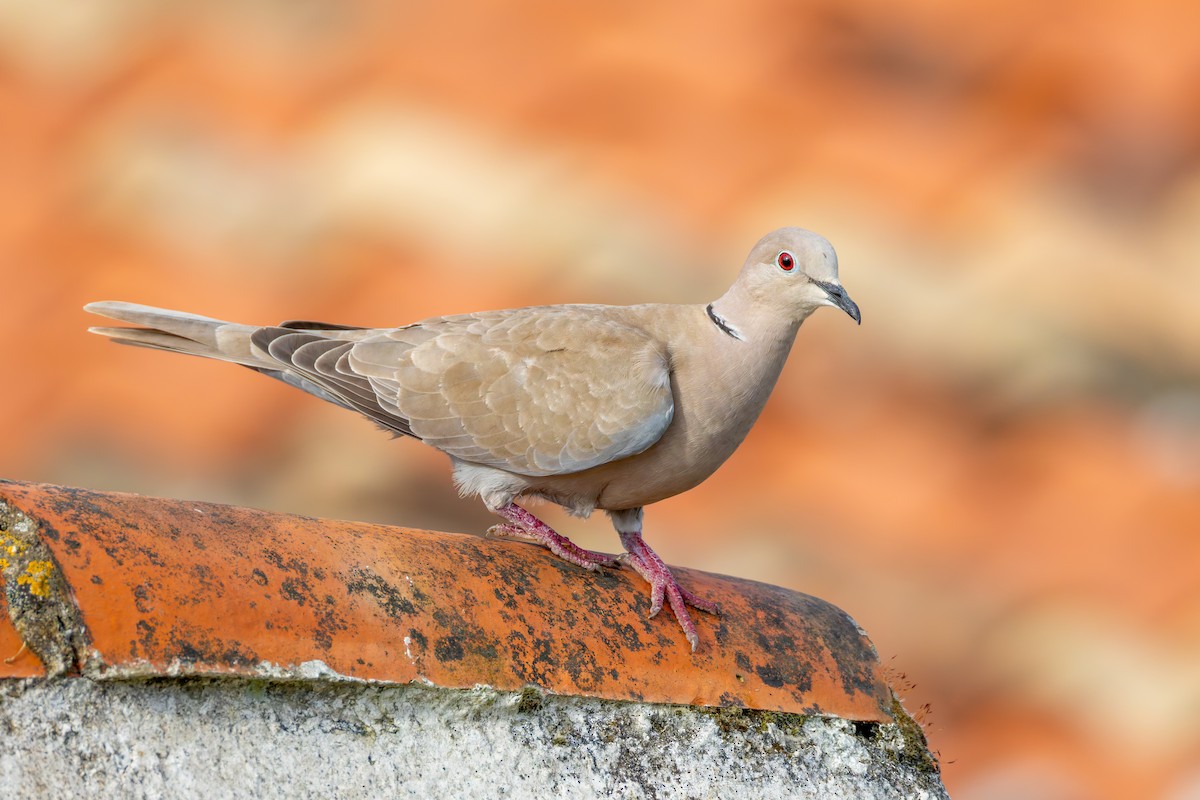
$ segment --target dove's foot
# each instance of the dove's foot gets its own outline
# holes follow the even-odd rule
[[[639,532],[619,532],[621,540],[627,552],[622,558],[651,585],[652,591],[650,617],[657,615],[666,600],[683,630],[693,652],[697,649],[699,641],[697,629],[687,610],[689,605],[702,611],[714,614],[720,613],[718,606],[687,591],[680,586],[665,563],[645,542]]]
[[[568,539],[555,531],[531,513],[511,502],[507,505],[495,511],[509,522],[505,524],[498,524],[488,530],[488,534],[493,536],[517,538],[542,544],[562,559],[593,571],[601,566],[612,566],[619,562],[617,557],[580,548]]]

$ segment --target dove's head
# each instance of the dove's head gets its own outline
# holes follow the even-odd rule
[[[773,231],[762,238],[751,251],[737,281],[741,289],[761,305],[802,320],[820,306],[832,306],[841,309],[857,322],[862,323],[859,308],[842,287],[838,277],[837,255],[832,246],[824,237],[803,229],[790,227]]]

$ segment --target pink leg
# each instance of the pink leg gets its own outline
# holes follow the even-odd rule
[[[566,537],[559,534],[531,513],[512,502],[496,511],[507,523],[494,526],[487,532],[494,536],[518,538],[536,542],[545,546],[560,558],[590,570],[603,566],[615,565],[619,561],[616,557],[586,550],[577,546]]]
[[[665,563],[645,542],[640,533],[641,515],[623,512],[612,515],[623,545],[628,553],[622,558],[651,585],[652,595],[650,617],[658,615],[666,599],[694,652],[698,648],[699,637],[695,624],[687,610],[688,605],[709,613],[718,614],[720,610],[716,604],[698,597],[680,586]],[[636,530],[621,530],[622,526],[632,528],[636,523]]]

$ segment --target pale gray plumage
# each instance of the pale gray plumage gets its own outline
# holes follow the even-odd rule
[[[820,305],[839,306],[859,322],[859,311],[838,283],[836,255],[826,239],[802,229],[786,228],[767,235],[754,247],[733,286],[711,305],[573,305],[535,307],[434,318],[392,329],[366,329],[307,322],[255,327],[123,302],[89,303],[88,311],[142,327],[91,328],[119,342],[214,358],[241,364],[362,414],[392,432],[414,437],[449,454],[460,492],[480,495],[488,507],[509,521],[494,532],[539,540],[564,557],[590,569],[610,561],[609,557],[582,551],[514,503],[519,497],[545,498],[581,515],[598,507],[610,513],[628,551],[624,558],[653,584],[655,613],[666,596],[694,648],[698,638],[684,602],[712,612],[716,607],[683,591],[640,537],[641,507],[694,487],[712,473],[740,444],[766,402],[803,320]]]

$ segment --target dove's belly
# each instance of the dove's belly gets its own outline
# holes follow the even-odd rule
[[[694,438],[688,435],[685,419],[673,436],[668,436],[645,452],[594,470],[604,481],[596,498],[595,507],[605,510],[620,510],[641,507],[690,490],[704,481],[721,466],[741,443],[758,414],[756,410],[752,416],[718,435],[708,435]]]
[[[712,463],[697,463],[683,464],[651,449],[641,454],[575,474],[528,479],[528,484],[519,492],[520,496],[537,496],[563,506],[574,514],[585,516],[595,509],[615,511],[642,507],[689,490],[705,480],[725,459],[712,459]]]
[[[688,447],[684,438],[665,438],[640,454],[576,473],[535,477],[517,475],[497,468],[455,461],[454,473],[457,486],[463,495],[479,495],[492,510],[523,497],[536,496],[562,506],[572,514],[586,516],[596,509],[611,511],[639,508],[689,490],[708,478],[732,453],[743,437],[734,437]]]

